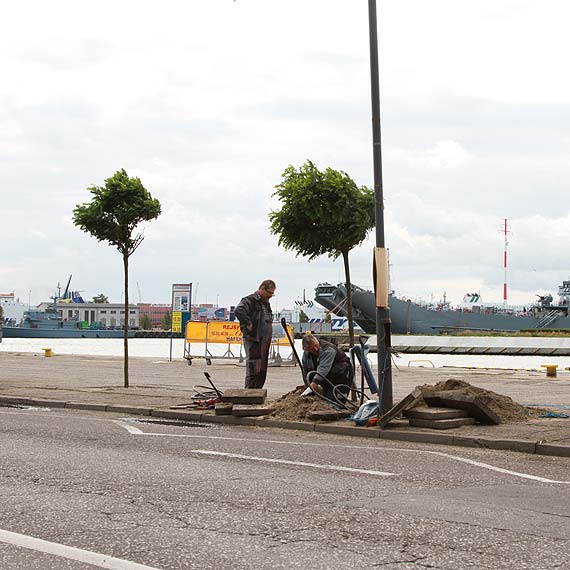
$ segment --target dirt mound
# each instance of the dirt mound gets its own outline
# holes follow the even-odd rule
[[[311,411],[329,411],[333,409],[323,401],[314,396],[306,397],[300,396],[305,389],[305,386],[298,386],[292,391],[286,394],[279,399],[270,404],[275,407],[275,411],[270,415],[273,418],[291,421],[306,421],[307,413]]]
[[[509,397],[501,395],[491,391],[476,387],[464,381],[455,379],[449,379],[433,385],[426,385],[420,386],[422,392],[430,392],[450,390],[456,390],[461,393],[478,396],[482,401],[486,405],[500,417],[502,421],[506,423],[523,422],[529,420],[532,416],[536,415],[537,410],[532,410],[517,403]],[[422,399],[417,405],[425,405]]]

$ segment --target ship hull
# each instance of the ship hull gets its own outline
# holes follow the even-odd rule
[[[32,338],[36,339],[47,338],[58,338],[68,339],[83,338],[94,339],[98,338],[105,339],[120,339],[124,337],[124,331],[120,330],[106,330],[74,329],[48,330],[50,329],[30,329],[15,327],[3,327],[2,332],[4,339],[13,338]],[[134,331],[129,331],[128,335],[130,338],[134,337]]]

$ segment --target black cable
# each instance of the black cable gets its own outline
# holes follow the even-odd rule
[[[194,394],[191,398],[193,400],[202,400],[215,399],[219,398],[224,394],[220,391],[216,391],[212,390],[209,386],[197,385],[193,386]]]

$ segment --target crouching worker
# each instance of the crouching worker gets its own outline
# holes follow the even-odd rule
[[[332,343],[317,339],[313,334],[306,334],[302,340],[303,353],[302,364],[305,377],[312,371],[317,372],[309,375],[310,387],[313,391],[317,392],[333,402],[344,403],[353,382],[353,368],[348,355]],[[336,385],[340,387],[335,389]]]

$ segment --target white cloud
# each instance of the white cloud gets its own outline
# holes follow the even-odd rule
[[[86,187],[101,184],[120,167],[137,176],[163,205],[162,217],[143,226],[145,241],[131,259],[131,278],[153,302],[168,301],[172,281],[199,281],[199,296],[232,304],[268,276],[278,281],[278,302],[285,306],[320,282],[344,280],[342,262],[322,258],[309,263],[280,248],[268,229],[267,211],[278,206],[271,196],[285,166],[309,160],[346,171],[359,183],[372,187],[367,4],[332,0],[300,2],[174,0],[160,6],[153,0],[100,1],[96,7],[66,0],[53,4],[33,0],[4,7],[0,54],[3,79],[0,91],[0,191],[3,205],[0,238],[5,245],[0,290],[16,290],[23,298],[31,288],[36,302],[46,298],[69,274],[88,297],[100,292],[121,299],[122,271],[119,253],[82,232],[71,223],[72,207],[90,199]],[[570,177],[570,81],[566,75],[568,3],[556,0],[540,6],[529,0],[499,0],[475,4],[466,0],[388,2],[379,3],[384,193],[386,208],[386,243],[390,249],[393,287],[410,296],[440,296],[444,290],[458,301],[467,290],[480,289],[486,299],[499,299],[503,279],[500,222],[506,216],[511,224],[509,284],[513,297],[530,298],[537,290],[554,289],[570,270],[567,255],[569,216],[566,182]],[[372,236],[351,254],[353,281],[370,286]]]

